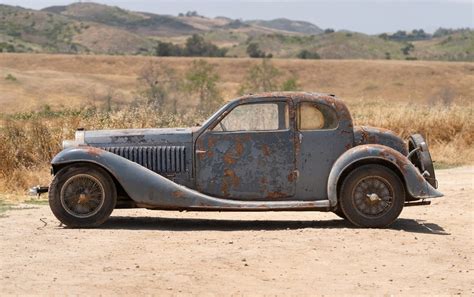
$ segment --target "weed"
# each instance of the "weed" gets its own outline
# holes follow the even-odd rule
[[[7,74],[5,78],[5,80],[15,82],[17,81],[17,78],[11,74]]]

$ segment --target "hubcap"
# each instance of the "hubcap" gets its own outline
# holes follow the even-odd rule
[[[357,183],[353,190],[352,196],[353,198],[353,203],[357,211],[362,215],[366,217],[377,217],[382,215],[390,209],[393,203],[393,189],[389,183],[383,178],[376,176],[370,176],[362,179]]]
[[[61,190],[60,197],[61,203],[66,212],[78,218],[87,218],[97,214],[103,205],[105,196],[105,190],[100,181],[96,178],[87,174],[78,174],[68,179],[64,184]]]

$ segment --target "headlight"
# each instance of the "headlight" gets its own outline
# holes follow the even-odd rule
[[[62,146],[64,150],[65,149],[76,146],[83,145],[85,144],[85,131],[83,130],[77,130],[75,133],[75,140],[65,140],[62,142]]]

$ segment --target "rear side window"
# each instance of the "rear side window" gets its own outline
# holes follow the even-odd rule
[[[317,104],[313,102],[303,102],[299,104],[298,113],[298,130],[324,130],[333,129],[337,128],[338,124],[336,113],[334,109],[328,106],[321,104]]]

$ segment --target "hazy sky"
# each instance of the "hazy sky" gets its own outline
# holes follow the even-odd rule
[[[176,15],[181,12],[196,10],[199,14],[211,17],[222,16],[247,20],[252,19],[270,19],[282,17],[298,20],[304,20],[309,21],[323,28],[345,29],[367,33],[393,32],[400,29],[407,30],[422,28],[430,33],[440,27],[456,28],[461,27],[474,27],[474,0],[451,0],[427,1],[419,0],[415,1],[401,0],[358,1],[354,0],[337,1],[300,1],[296,0],[278,1],[214,0],[215,1],[203,0],[190,1],[186,0],[156,0],[152,1],[140,0],[98,0],[92,2],[114,5],[131,10],[152,12],[162,14]],[[0,0],[0,3],[38,9],[53,5],[65,5],[75,1],[59,0]]]

